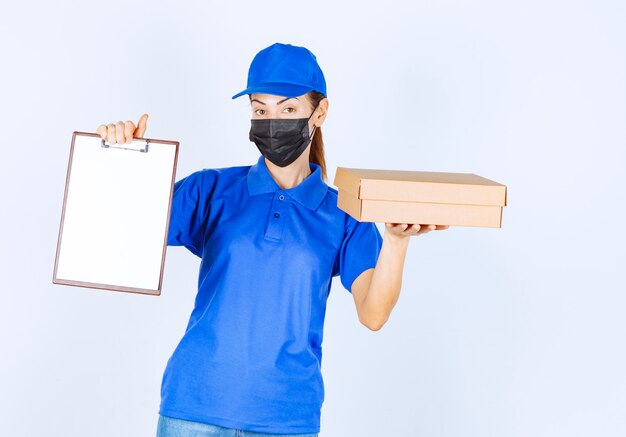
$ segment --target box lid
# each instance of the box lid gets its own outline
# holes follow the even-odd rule
[[[370,199],[381,200],[464,204],[506,206],[506,186],[496,182],[472,173],[433,172],[421,171],[369,169],[338,167],[334,179],[333,184],[341,190],[345,191],[360,199]]]

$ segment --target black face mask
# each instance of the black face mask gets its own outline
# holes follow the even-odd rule
[[[307,118],[291,119],[252,119],[249,135],[250,141],[254,142],[261,153],[269,160],[277,166],[284,167],[295,161],[304,151],[311,141],[316,128],[315,126],[311,135],[309,133],[308,122],[313,114]]]

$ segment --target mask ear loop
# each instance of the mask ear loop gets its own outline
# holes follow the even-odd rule
[[[315,124],[312,132],[309,138],[311,140],[308,142],[311,142],[314,135],[315,131],[317,127]],[[307,124],[308,122],[316,110],[319,105],[318,103],[318,106],[315,107],[312,113],[307,120]]]

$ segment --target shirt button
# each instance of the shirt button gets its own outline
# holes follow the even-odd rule
[[[279,218],[280,214],[277,212],[275,212],[274,215],[275,218]]]
[[[285,198],[285,196],[281,194],[279,197],[280,200],[284,200]]]

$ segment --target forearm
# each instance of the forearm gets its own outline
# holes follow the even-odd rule
[[[410,238],[395,236],[386,230],[378,260],[372,275],[368,291],[362,305],[363,317],[369,326],[376,330],[381,328],[388,319],[393,308],[398,300],[401,289],[403,269]]]

